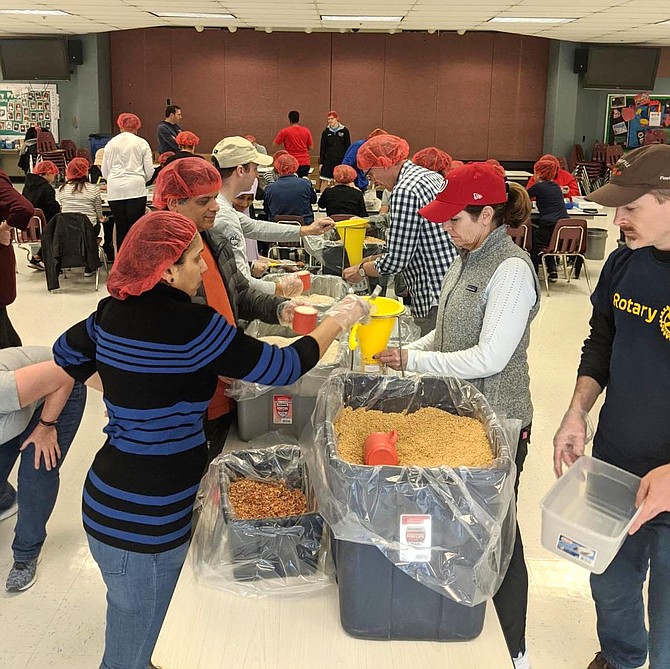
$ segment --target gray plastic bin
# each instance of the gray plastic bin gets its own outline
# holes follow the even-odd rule
[[[608,230],[599,228],[589,228],[587,232],[587,241],[585,257],[586,259],[595,260],[601,260],[605,258],[605,251],[608,234]]]

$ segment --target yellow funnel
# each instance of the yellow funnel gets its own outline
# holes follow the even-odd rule
[[[353,218],[335,223],[335,226],[342,240],[351,266],[361,264],[363,257],[363,247],[367,226],[367,220],[362,218]]]
[[[360,344],[362,360],[364,365],[377,365],[381,364],[372,357],[384,350],[387,346],[397,317],[403,313],[404,307],[398,300],[382,297],[378,297],[371,301],[372,308],[371,319],[369,323],[355,325],[350,332],[349,346],[352,351]],[[371,300],[367,296],[363,299]]]

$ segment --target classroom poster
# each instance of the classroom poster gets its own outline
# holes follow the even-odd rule
[[[664,130],[667,135],[670,144],[670,96],[653,96],[648,93],[641,93],[637,95],[625,95],[617,94],[609,95],[605,123],[604,142],[609,143],[619,143],[627,150],[643,146],[646,132]]]
[[[58,142],[58,121],[60,116],[59,101],[56,84],[10,84],[0,82],[0,140],[8,142],[23,138],[27,129],[32,125],[38,124],[43,127],[47,127]]]

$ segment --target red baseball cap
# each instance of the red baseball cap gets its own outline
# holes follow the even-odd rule
[[[501,204],[507,202],[507,191],[505,179],[493,165],[478,162],[467,164],[448,173],[445,179],[444,185],[434,201],[419,210],[419,214],[432,222],[439,223],[447,221],[470,205],[480,206]]]

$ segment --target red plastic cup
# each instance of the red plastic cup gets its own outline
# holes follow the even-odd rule
[[[364,443],[364,461],[366,465],[389,465],[393,466],[398,465],[399,460],[397,451],[395,447],[398,440],[398,432],[394,430],[388,433],[382,432],[371,433],[366,439]]]
[[[317,327],[318,311],[314,307],[308,306],[298,306],[294,308],[293,324],[292,327],[297,334],[305,335],[310,333]]]
[[[311,286],[311,273],[306,270],[302,270],[297,272],[297,276],[299,277],[303,284],[303,290],[308,291]]]

